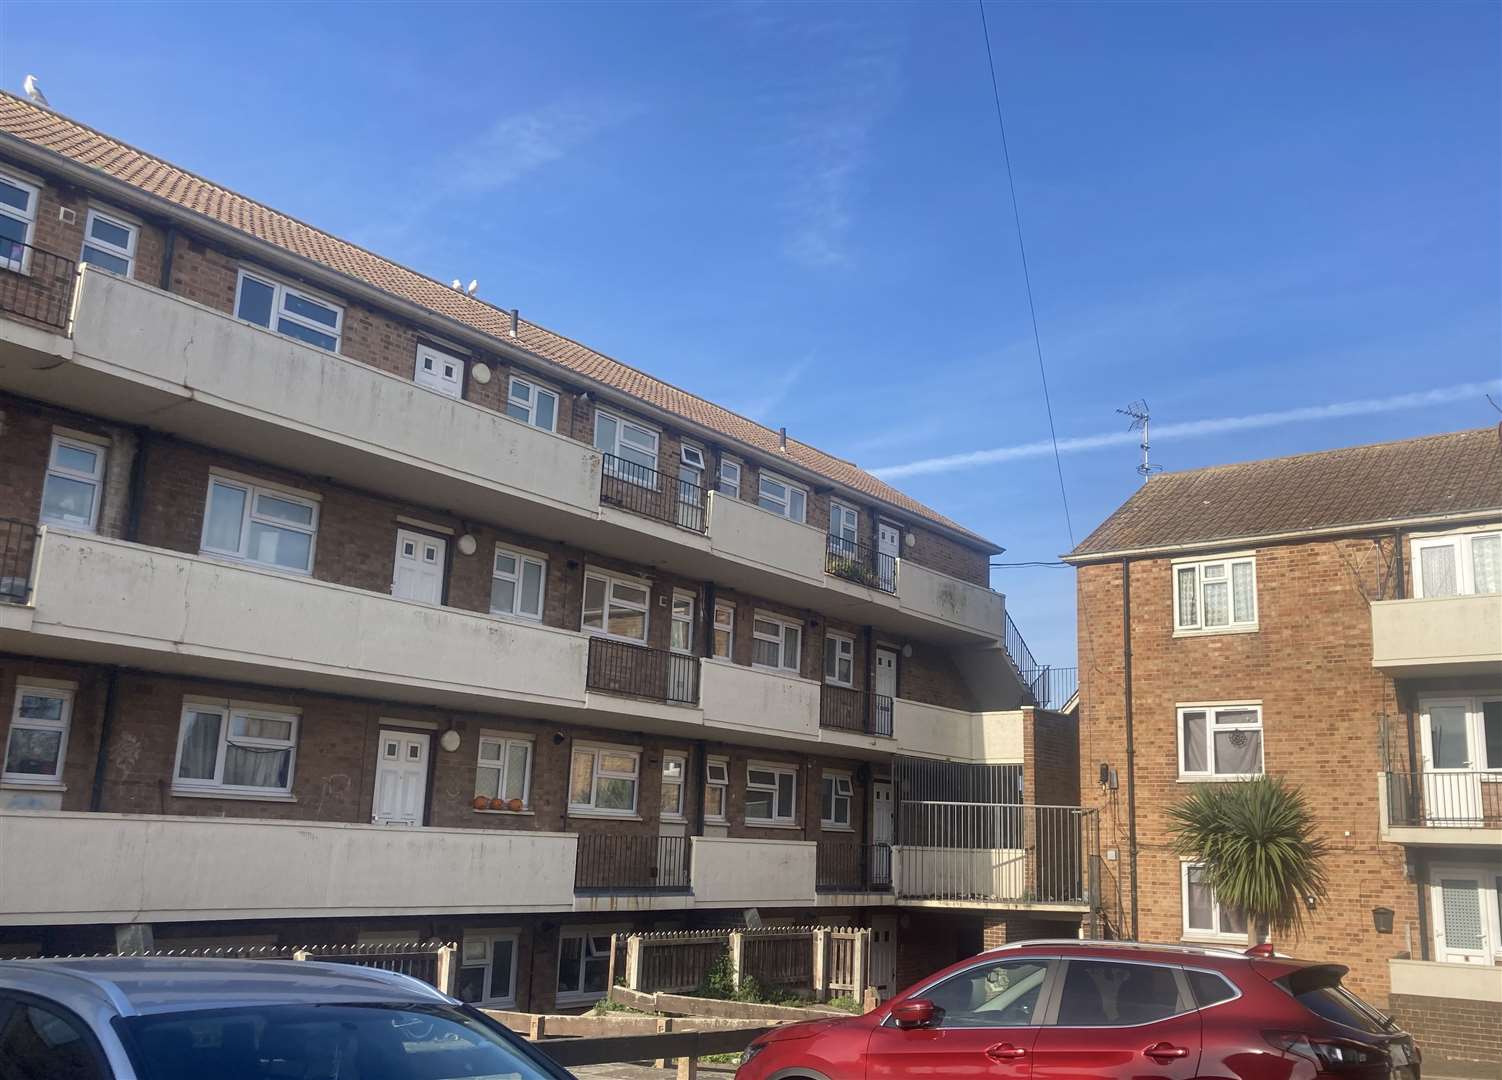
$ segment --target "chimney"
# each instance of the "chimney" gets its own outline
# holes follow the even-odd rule
[[[516,338],[518,334],[519,316],[519,309],[514,308],[510,310],[510,324],[509,337]]]
[[[787,438],[786,427],[784,426],[779,429],[779,449],[786,452],[787,446]]]

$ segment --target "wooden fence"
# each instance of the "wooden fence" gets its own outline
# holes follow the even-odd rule
[[[769,926],[755,929],[664,932],[618,935],[614,956],[620,970],[612,970],[611,983],[642,993],[691,993],[704,988],[715,965],[728,960],[730,983],[735,990],[753,978],[760,987],[802,994],[822,1002],[833,995],[847,995],[862,1001],[869,982],[870,929],[805,926]]]

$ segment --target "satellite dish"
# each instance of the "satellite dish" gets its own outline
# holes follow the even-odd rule
[[[23,80],[23,89],[27,97],[35,104],[45,107],[50,108],[50,103],[40,89],[36,76],[28,73]]]

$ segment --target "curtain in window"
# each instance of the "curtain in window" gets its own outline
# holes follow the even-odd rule
[[[1213,894],[1207,885],[1202,880],[1203,870],[1195,865],[1187,870],[1187,893],[1188,925],[1190,929],[1214,930],[1213,908],[1214,902]]]
[[[1455,547],[1451,545],[1422,547],[1420,556],[1421,560],[1423,591],[1426,597],[1455,596],[1458,592],[1456,556]]]
[[[1239,730],[1235,731],[1216,731],[1215,736],[1216,773],[1226,775],[1248,775],[1261,773],[1261,733],[1254,731]]]
[[[1471,547],[1475,593],[1491,593],[1502,592],[1502,534],[1472,538]]]
[[[1183,771],[1187,773],[1200,773],[1208,770],[1206,723],[1206,714],[1202,712],[1187,712],[1183,718]]]
[[[188,727],[183,739],[181,758],[178,774],[179,778],[210,780],[214,779],[220,729],[223,719],[221,714],[213,712],[194,712],[189,715],[187,722]]]
[[[1235,622],[1251,622],[1254,616],[1255,606],[1253,583],[1253,564],[1244,562],[1232,565],[1233,616]]]
[[[1229,625],[1229,602],[1228,587],[1226,581],[1206,581],[1203,586],[1204,625],[1208,627]]]
[[[1195,626],[1198,620],[1196,581],[1196,570],[1192,567],[1184,567],[1177,570],[1179,609],[1179,621],[1181,626]]]

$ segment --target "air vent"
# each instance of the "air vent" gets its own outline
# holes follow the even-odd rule
[[[71,225],[76,223],[77,218],[76,211],[68,207],[59,207],[58,215],[61,222]]]

